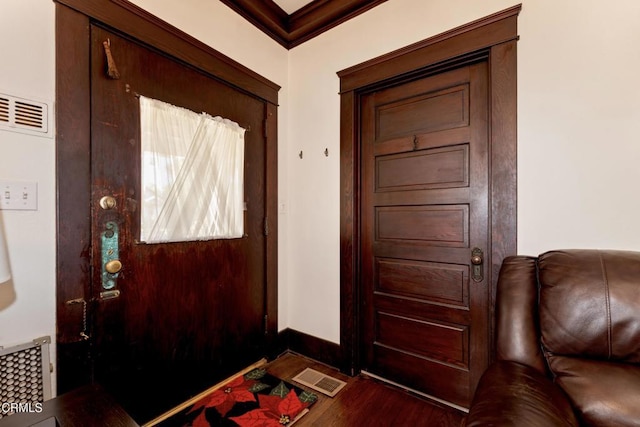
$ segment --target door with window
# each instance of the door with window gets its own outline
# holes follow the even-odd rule
[[[466,407],[480,375],[487,365],[489,356],[489,318],[490,285],[484,269],[491,264],[489,194],[488,97],[487,61],[483,61],[383,89],[363,96],[361,103],[362,172],[361,177],[361,349],[363,370],[453,404]]]
[[[92,302],[89,313],[95,381],[105,386],[138,422],[145,422],[265,356],[266,265],[265,210],[265,147],[264,132],[265,102],[167,56],[93,24],[91,28],[91,252]],[[247,130],[244,136],[244,199],[242,208],[243,235],[233,238],[151,243],[141,242],[140,212],[144,196],[141,186],[140,96],[157,100],[198,113],[202,112],[234,121]],[[109,58],[119,74],[119,78],[109,77]]]

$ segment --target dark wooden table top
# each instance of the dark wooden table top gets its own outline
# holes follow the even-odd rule
[[[117,404],[113,398],[97,385],[87,385],[44,402],[41,413],[33,412],[17,413],[0,419],[0,427],[28,427],[32,426],[43,427],[139,427],[137,423]]]

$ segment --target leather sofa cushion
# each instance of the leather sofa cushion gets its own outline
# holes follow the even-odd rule
[[[540,291],[539,300],[539,311],[542,343],[546,353],[560,355],[574,355],[583,357],[634,363],[640,363],[640,253],[620,251],[574,250],[570,251],[552,251],[541,255],[538,262]]]
[[[549,360],[551,369],[556,376],[555,381],[563,389],[570,399],[582,425],[593,426],[640,426],[640,366],[622,363],[606,362],[577,358],[558,356],[551,356]]]
[[[466,420],[466,427],[483,427],[490,426],[513,427],[545,427],[549,426],[562,427],[577,427],[578,423],[567,396],[547,377],[532,367],[512,361],[499,361],[492,364],[482,377]]]

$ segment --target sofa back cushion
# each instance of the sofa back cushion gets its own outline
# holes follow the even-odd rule
[[[550,356],[549,360],[550,368],[554,373],[555,381],[564,391],[569,398],[582,425],[589,426],[598,426],[635,427],[640,426],[640,366],[626,363],[600,361],[582,358],[562,356]]]
[[[586,250],[566,250],[548,252],[539,256],[538,263],[540,332],[542,344],[546,354],[583,357],[602,360],[632,363],[640,363],[640,252]]]

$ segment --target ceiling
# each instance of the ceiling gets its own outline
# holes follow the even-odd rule
[[[314,0],[274,0],[274,2],[288,14],[290,15],[294,12],[300,9],[304,6],[312,2]]]
[[[266,34],[288,49],[292,48],[388,0],[249,0],[219,0],[238,13]]]

